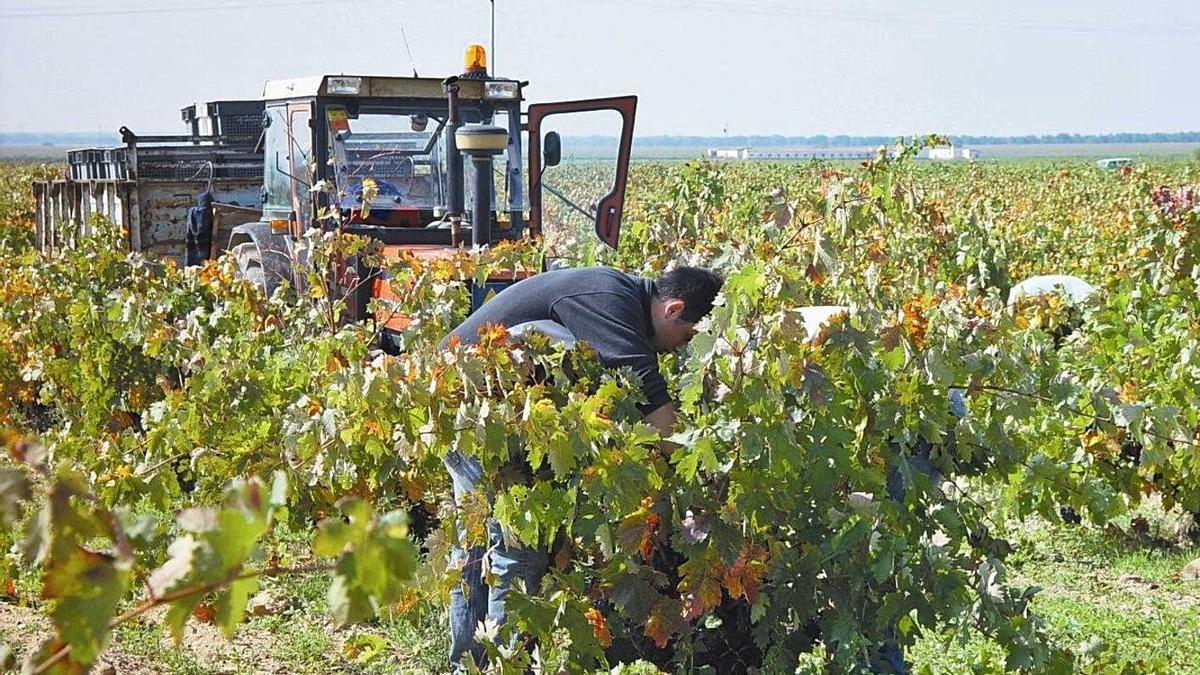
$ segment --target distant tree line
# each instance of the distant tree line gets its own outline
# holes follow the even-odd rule
[[[746,136],[636,136],[635,143],[643,147],[703,146],[708,147],[768,147],[793,146],[837,147],[885,145],[894,142],[899,136],[881,136],[820,135],[810,136],[750,135]],[[1200,142],[1200,130],[1191,132],[1151,133],[1075,134],[1069,133],[1011,136],[969,135],[949,135],[954,144],[968,145],[1066,144],[1089,143],[1143,143]],[[572,137],[572,140],[587,142],[604,142],[604,137]]]

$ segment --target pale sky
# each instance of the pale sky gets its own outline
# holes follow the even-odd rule
[[[926,133],[996,134],[1191,131],[1200,129],[1200,0],[930,0],[923,2],[780,0],[497,0],[495,74],[530,80],[526,95],[533,102],[627,94],[639,95],[638,134],[720,135],[726,124],[730,134],[835,135]],[[442,77],[460,71],[462,49],[471,42],[489,43],[489,1],[473,0],[0,0],[0,131],[114,131],[124,123],[140,133],[183,131],[178,109],[195,101],[260,97],[266,79],[328,73],[407,75],[411,70],[402,29],[421,75]]]

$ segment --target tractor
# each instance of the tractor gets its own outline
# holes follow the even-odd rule
[[[463,248],[540,235],[548,224],[545,191],[570,206],[571,216],[584,215],[598,238],[611,248],[618,244],[637,98],[632,96],[524,105],[526,82],[489,75],[485,49],[475,44],[466,49],[463,72],[448,78],[331,75],[267,81],[261,101],[230,101],[199,104],[182,110],[190,135],[145,137],[122,127],[123,148],[72,151],[69,178],[35,183],[38,246],[45,249],[69,246],[90,227],[90,214],[101,213],[126,228],[128,248],[190,264],[231,250],[241,274],[271,292],[282,282],[301,285],[304,253],[300,238],[313,227],[369,237],[381,243],[384,259],[408,254],[429,259]],[[555,128],[566,117],[603,115],[616,145],[601,173],[611,178],[584,207],[543,180],[546,170],[562,161],[562,138]],[[386,278],[366,285],[351,305],[351,320],[367,320],[369,299],[391,295]],[[488,297],[527,273],[492,278],[472,291],[472,311]],[[403,327],[404,317],[392,317],[382,333]],[[245,124],[256,115],[261,125]]]

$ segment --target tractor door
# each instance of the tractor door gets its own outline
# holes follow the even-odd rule
[[[287,221],[286,232],[297,238],[309,225],[312,211],[311,187],[314,183],[313,168],[311,117],[311,103],[270,104],[266,111],[266,131],[264,181],[264,218],[271,221]],[[276,234],[284,234],[283,230],[274,227]]]
[[[593,233],[608,246],[615,249],[619,241],[637,98],[620,97],[530,105],[528,110],[530,230],[544,237],[547,257],[562,257]]]
[[[288,162],[290,181],[290,196],[293,216],[292,235],[298,237],[312,224],[312,200],[311,189],[315,182],[311,121],[312,117],[312,103],[289,104],[287,108]]]

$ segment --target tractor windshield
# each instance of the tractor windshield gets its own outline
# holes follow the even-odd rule
[[[343,209],[358,209],[362,207],[364,179],[373,179],[377,191],[369,208],[382,209],[401,207],[431,209],[443,203],[444,181],[444,139],[442,133],[445,121],[423,114],[404,115],[390,114],[360,114],[351,120],[345,113],[334,110],[329,114],[331,157],[337,185],[339,201]]]
[[[425,227],[433,217],[433,211],[445,206],[448,181],[446,162],[447,114],[445,108],[416,109],[360,105],[354,110],[333,106],[327,108],[329,151],[340,206],[353,221]],[[519,212],[529,207],[521,186],[521,168],[519,115],[506,109],[482,110],[464,104],[463,115],[465,123],[487,123],[505,126],[519,141],[510,144],[503,164],[497,164],[493,205],[504,204],[503,209]],[[375,191],[367,218],[361,216],[366,178],[373,180]],[[472,180],[466,180],[467,203],[470,203]]]

